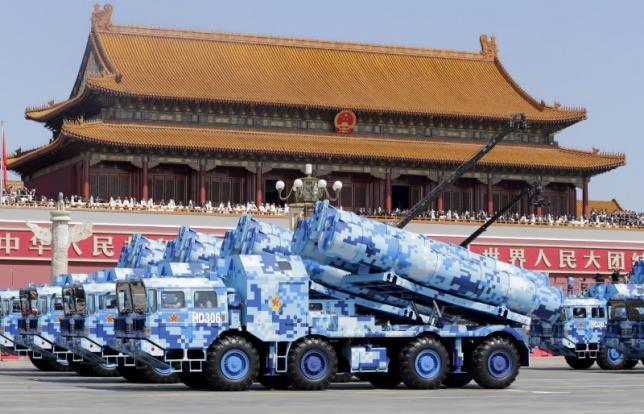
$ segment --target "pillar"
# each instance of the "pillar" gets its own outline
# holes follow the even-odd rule
[[[490,216],[494,214],[493,196],[492,187],[492,179],[491,174],[488,174],[487,181],[487,214]]]
[[[203,206],[206,202],[206,197],[205,176],[205,168],[202,164],[200,167],[199,176],[199,203]]]
[[[145,158],[142,162],[141,176],[140,187],[141,187],[140,192],[141,199],[146,200],[146,202],[149,198],[148,179],[148,162]]]
[[[89,172],[90,165],[89,156],[85,156],[83,159],[82,174],[82,195],[85,200],[89,200],[90,196]]]
[[[262,170],[261,166],[256,167],[255,181],[256,193],[255,202],[258,207],[259,207],[259,205],[263,203],[263,187],[262,183],[263,179],[262,174]]]
[[[68,212],[64,209],[50,210],[51,230],[51,252],[52,257],[51,262],[51,280],[54,284],[58,275],[68,274],[68,252],[70,244],[70,240],[69,223],[71,218]]]
[[[392,192],[391,175],[390,171],[387,171],[385,175],[385,210],[388,212],[392,211]]]
[[[588,188],[589,180],[588,176],[583,178],[582,200],[582,214],[584,218],[588,218],[590,213],[589,210],[589,192]]]
[[[437,198],[437,211],[443,211],[444,209],[444,194],[442,193],[440,193]],[[439,176],[438,179],[438,184],[440,184],[442,182],[443,178],[443,176]]]

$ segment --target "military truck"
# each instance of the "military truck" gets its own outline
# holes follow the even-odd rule
[[[15,289],[0,289],[0,352],[15,355],[26,355],[28,349],[15,343],[15,337],[18,333],[18,321],[21,315],[19,295],[19,291]]]
[[[34,366],[43,371],[50,371],[69,370],[70,351],[61,347],[57,343],[60,333],[60,321],[64,315],[63,311],[62,286],[70,280],[78,281],[85,279],[87,275],[71,275],[59,277],[54,285],[31,285],[20,290],[19,296],[20,298],[21,316],[18,321],[18,333],[13,341],[18,345],[28,349],[28,355]]]
[[[440,242],[318,203],[312,216],[299,222],[294,236],[284,230],[243,216],[237,228],[226,235],[222,252],[225,262],[220,271],[207,277],[134,279],[117,283],[118,316],[115,320],[116,339],[110,345],[144,364],[176,373],[189,387],[224,390],[246,390],[256,380],[270,388],[325,389],[337,372],[353,373],[379,387],[393,387],[402,382],[409,387],[422,389],[465,385],[473,379],[483,388],[505,388],[514,382],[520,367],[529,364],[529,349],[523,330],[532,317],[555,322],[563,299],[562,291],[549,287],[547,277],[472,253],[464,248]]]
[[[555,355],[563,356],[570,367],[574,369],[588,369],[596,362],[600,368],[608,370],[630,369],[637,365],[638,360],[629,358],[618,350],[605,345],[604,340],[608,318],[608,305],[610,300],[627,299],[638,292],[638,285],[630,284],[615,284],[597,283],[592,285],[583,294],[567,296],[562,305],[559,319],[553,323],[536,319],[532,321],[530,331],[530,344],[545,350]]]
[[[631,284],[631,293],[627,297],[608,300],[608,323],[604,340],[605,345],[616,349],[627,357],[635,360],[640,359],[644,363],[644,284]],[[644,280],[644,261],[640,261],[634,265],[631,280],[640,282]]]

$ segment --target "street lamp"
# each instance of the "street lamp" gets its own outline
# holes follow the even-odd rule
[[[332,186],[333,196],[327,188],[327,180],[312,177],[312,164],[305,164],[305,171],[306,177],[299,178],[295,180],[292,187],[288,192],[288,194],[284,195],[285,185],[284,181],[280,180],[275,185],[279,198],[283,201],[288,201],[293,194],[295,199],[295,203],[288,205],[291,212],[291,227],[293,230],[299,217],[308,217],[311,213],[317,201],[327,199],[333,202],[337,200],[343,185],[341,181],[335,181]]]

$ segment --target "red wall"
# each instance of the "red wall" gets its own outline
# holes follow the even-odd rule
[[[59,192],[63,192],[66,195],[77,194],[76,182],[77,178],[76,168],[74,164],[38,177],[25,182],[26,188],[35,189],[39,197],[43,195],[49,198],[56,198]]]
[[[4,261],[0,263],[0,288],[19,288],[27,286],[29,283],[44,284],[50,283],[51,279],[51,269],[48,262]],[[69,269],[69,273],[89,273],[106,268],[114,267],[114,263],[98,263],[90,265],[80,265],[70,264]]]

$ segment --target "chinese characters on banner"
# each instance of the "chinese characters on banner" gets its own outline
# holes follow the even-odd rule
[[[131,238],[131,234],[127,234],[104,232],[97,232],[88,238],[71,245],[69,252],[69,261],[116,262],[122,248]],[[33,233],[28,230],[0,230],[0,259],[30,259],[28,258],[47,260],[51,259],[51,246],[34,237]],[[167,239],[175,237],[172,233],[168,235],[152,235],[147,237],[153,239]]]
[[[529,269],[553,273],[580,274],[609,273],[616,269],[626,273],[631,270],[633,261],[644,258],[644,243],[630,243],[626,246],[615,242],[615,249],[603,243],[583,242],[583,247],[572,245],[558,246],[556,240],[551,242],[552,247],[547,244],[535,245],[530,240],[512,239],[491,243],[482,238],[478,242],[472,245],[471,250],[476,253],[488,256]],[[130,239],[132,235],[124,232],[122,227],[114,225],[114,229],[108,228],[101,229],[88,238],[70,246],[69,256],[70,262],[116,262],[122,248]],[[51,246],[44,244],[35,238],[30,230],[26,229],[0,230],[0,260],[15,259],[24,260],[33,259],[37,261],[49,260],[51,256]],[[176,231],[167,229],[162,233],[145,234],[148,238],[169,240],[176,237]],[[209,229],[213,233],[222,234],[225,229]]]
[[[644,245],[640,248],[611,248],[603,246],[593,247],[573,247],[522,246],[517,242],[515,245],[502,246],[498,245],[473,245],[471,249],[473,252],[492,257],[529,269],[553,273],[595,273],[599,272],[606,273],[616,270],[627,272],[631,270],[633,261],[644,259]]]

